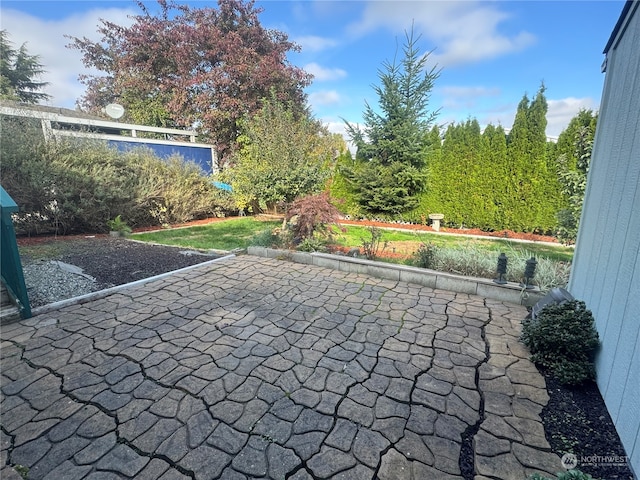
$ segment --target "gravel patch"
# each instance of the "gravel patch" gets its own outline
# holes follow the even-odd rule
[[[221,255],[187,250],[183,247],[172,247],[142,243],[119,238],[101,236],[99,237],[84,237],[37,239],[20,239],[19,244],[25,279],[32,308],[139,280],[218,258]]]
[[[23,267],[25,282],[28,289],[28,293],[32,307],[37,307],[65,299],[83,295],[112,286],[110,285],[101,285],[93,278],[63,269],[57,261],[39,261],[35,263],[28,264]]]

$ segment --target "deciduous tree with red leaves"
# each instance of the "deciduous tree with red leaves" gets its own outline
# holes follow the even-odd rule
[[[132,26],[124,27],[102,19],[97,31],[103,36],[99,42],[72,37],[69,47],[82,51],[84,66],[99,70],[100,75],[82,74],[79,79],[88,87],[78,106],[88,111],[99,112],[106,104],[117,101],[125,107],[128,120],[150,125],[176,127],[196,127],[202,137],[217,146],[219,163],[223,163],[233,149],[238,135],[237,120],[261,109],[261,99],[273,96],[303,110],[307,101],[303,89],[311,82],[311,76],[287,61],[287,52],[299,50],[299,46],[289,40],[284,32],[262,28],[258,17],[262,9],[254,7],[254,1],[232,0],[218,0],[218,8],[195,8],[165,0],[158,0],[159,11],[154,13],[140,1],[136,2],[143,12],[133,17]]]

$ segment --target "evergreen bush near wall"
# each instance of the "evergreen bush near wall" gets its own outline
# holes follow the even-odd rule
[[[522,340],[532,353],[532,360],[537,364],[547,369],[564,384],[576,385],[595,378],[594,356],[596,350],[600,344],[591,311],[587,309],[584,302],[575,300],[561,304],[552,304],[545,307],[541,310],[535,319],[528,318],[523,321]]]

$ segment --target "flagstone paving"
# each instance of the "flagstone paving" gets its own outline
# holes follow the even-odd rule
[[[544,380],[529,360],[527,350],[518,342],[519,326],[527,311],[523,307],[456,293],[272,259],[242,256],[199,267],[79,305],[70,306],[2,328],[0,470],[1,478],[62,479],[298,479],[523,479],[532,472],[554,473],[562,469],[559,458],[550,452],[539,414],[548,400]]]

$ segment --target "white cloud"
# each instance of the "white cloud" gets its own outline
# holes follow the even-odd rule
[[[48,103],[55,106],[73,108],[77,99],[84,93],[85,88],[76,80],[80,73],[95,73],[87,70],[81,62],[81,55],[79,51],[66,48],[70,41],[64,34],[79,38],[86,37],[98,41],[97,27],[101,18],[123,26],[129,26],[133,21],[127,16],[137,14],[131,9],[104,8],[91,10],[55,21],[40,19],[24,13],[9,9],[2,9],[3,25],[8,26],[9,40],[17,47],[26,42],[27,51],[33,55],[38,55],[46,73],[42,75],[41,80],[51,83],[43,91],[53,97]]]
[[[344,121],[336,121],[332,119],[321,119],[322,123],[326,126],[330,133],[335,133],[340,134],[344,139],[352,155],[355,155],[357,150],[356,146],[352,143],[349,135],[346,130],[346,126]],[[352,124],[355,125],[362,126],[357,123]]]
[[[313,106],[319,106],[339,104],[341,101],[341,97],[337,91],[333,90],[325,91],[320,91],[314,92],[309,94],[309,103]]]
[[[536,41],[532,34],[523,31],[513,35],[504,35],[498,31],[498,25],[509,18],[509,14],[499,9],[500,3],[481,3],[475,0],[467,1],[390,2],[374,1],[369,2],[361,19],[350,27],[351,32],[359,37],[380,28],[387,28],[395,32],[410,31],[412,20],[415,25],[415,32],[422,33],[436,47],[430,59],[442,67],[476,62],[497,57],[524,49]]]
[[[560,133],[566,128],[572,118],[582,109],[586,109],[597,110],[598,106],[594,100],[590,98],[583,98],[567,97],[567,98],[555,100],[551,99],[547,100],[548,106],[546,135],[551,138],[557,138]],[[496,126],[501,124],[507,131],[511,130],[517,109],[517,103],[511,102],[507,102],[494,105],[488,109],[478,112],[477,117],[479,123],[483,127],[490,123]],[[464,119],[450,111],[446,111],[443,117],[438,118],[438,124],[464,121]]]
[[[328,49],[337,45],[338,43],[336,40],[329,38],[311,35],[307,36],[299,36],[293,40],[301,46],[303,51],[307,51],[316,52]]]
[[[305,65],[304,70],[314,76],[314,80],[321,81],[328,81],[343,78],[347,76],[347,72],[341,69],[337,68],[325,68],[314,62]]]
[[[548,105],[547,122],[547,135],[557,137],[567,126],[572,118],[582,109],[586,109],[597,110],[599,107],[593,99],[588,97],[584,98],[567,97],[567,98],[556,100],[547,100]]]
[[[501,91],[499,88],[495,87],[490,88],[481,86],[446,86],[438,89],[438,92],[443,96],[442,107],[446,109],[465,109],[475,107],[479,100],[486,97],[495,97],[500,95]]]

